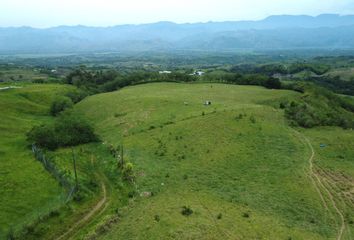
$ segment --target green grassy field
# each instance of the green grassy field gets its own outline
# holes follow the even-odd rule
[[[75,111],[88,117],[95,125],[99,134],[106,145],[124,145],[126,159],[134,164],[136,179],[136,196],[124,207],[119,208],[120,221],[112,226],[108,234],[100,235],[104,239],[336,239],[338,232],[339,219],[333,209],[326,211],[310,175],[310,165],[311,149],[286,123],[282,111],[269,106],[280,99],[296,97],[297,93],[289,91],[272,90],[256,87],[215,84],[185,84],[160,83],[129,87],[117,92],[97,95],[87,98],[76,106]],[[327,129],[336,133],[347,150],[341,158],[342,162],[336,162],[331,157],[332,152],[316,154],[315,164],[320,156],[324,158],[318,165],[326,169],[332,167],[332,171],[337,172],[343,170],[350,177],[354,177],[352,161],[353,155],[349,140],[353,138],[353,131]],[[322,137],[328,137],[323,129],[303,132],[314,142],[315,151]],[[345,218],[347,226],[342,239],[351,239],[350,224],[350,214],[352,209],[349,205]],[[181,214],[183,206],[188,206],[193,212],[189,217]],[[202,104],[209,99],[213,105],[207,106]],[[334,150],[340,152],[341,148],[337,146]]]
[[[25,133],[33,126],[54,119],[48,115],[49,104],[56,95],[61,95],[73,88],[63,85],[47,85],[23,84],[23,88],[0,91],[0,108],[3,114],[0,120],[0,183],[2,187],[0,191],[0,239],[5,237],[11,227],[15,230],[30,225],[22,239],[217,239],[353,239],[354,195],[354,131],[335,128],[293,129],[288,126],[282,110],[275,108],[281,101],[298,97],[299,93],[283,90],[269,90],[261,87],[198,83],[194,84],[154,83],[123,88],[119,91],[91,96],[76,105],[73,111],[88,118],[93,124],[102,141],[74,147],[77,163],[78,177],[83,199],[63,205],[66,193],[32,156],[25,139]],[[109,152],[109,145],[124,145],[124,159],[134,164],[135,184],[130,184],[123,181],[116,161]],[[48,154],[59,168],[65,170],[68,176],[73,179],[72,148],[62,148]],[[54,209],[55,213],[33,225],[40,216],[47,214]],[[184,206],[194,211],[188,216],[181,214]],[[211,105],[204,105],[206,100],[211,101]],[[312,161],[314,165],[312,172],[310,166]]]
[[[13,82],[14,81],[19,81],[23,82],[26,81],[30,82],[33,80],[37,80],[41,79],[42,80],[46,80],[48,79],[48,75],[43,73],[40,73],[40,71],[35,69],[29,68],[15,68],[1,69],[0,67],[0,80],[7,82],[9,81]]]
[[[348,237],[342,239],[351,239],[354,235],[354,153],[354,132],[351,130],[345,130],[337,128],[327,128],[324,127],[315,129],[307,130],[305,132],[313,144],[316,153],[315,158],[316,170],[323,184],[334,197],[335,201],[344,217],[345,223],[344,236]],[[327,196],[327,201],[330,205],[330,200]],[[332,214],[338,215],[335,210]],[[336,220],[340,223],[340,218]]]
[[[64,196],[62,190],[54,179],[47,173],[39,162],[34,159],[33,155],[27,145],[25,134],[32,126],[45,121],[50,121],[50,117],[48,117],[49,106],[53,97],[71,89],[71,87],[62,85],[23,85],[24,87],[20,89],[13,89],[0,91],[0,109],[1,113],[0,124],[0,187],[0,239],[4,239],[10,228],[16,230],[25,225],[30,223],[35,220],[40,216],[59,204]]]
[[[328,75],[334,77],[334,76],[338,76],[342,78],[341,79],[348,81],[352,80],[354,76],[354,68],[338,68],[329,72]]]

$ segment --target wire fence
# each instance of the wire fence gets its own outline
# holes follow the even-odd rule
[[[46,156],[43,151],[34,144],[32,146],[32,151],[36,159],[40,162],[41,162],[44,167],[59,183],[63,188],[65,188],[68,193],[67,197],[66,198],[66,202],[70,201],[73,195],[77,189],[76,190],[76,185],[70,181],[70,179],[66,174],[65,172],[60,170],[55,164],[52,159]]]

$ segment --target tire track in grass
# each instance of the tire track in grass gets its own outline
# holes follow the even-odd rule
[[[325,203],[323,194],[320,190],[320,188],[324,190],[326,192],[329,199],[331,203],[333,208],[337,213],[340,219],[340,225],[336,239],[341,240],[346,227],[345,222],[344,214],[342,213],[338,207],[334,197],[333,195],[324,184],[321,179],[321,175],[320,177],[319,174],[314,171],[314,165],[313,161],[315,156],[315,152],[313,147],[309,139],[305,136],[299,132],[295,130],[293,130],[299,138],[303,140],[307,144],[311,151],[311,155],[309,159],[310,171],[311,178],[313,179],[313,176],[317,181],[317,185],[315,182],[315,187],[321,198],[324,203]],[[328,211],[328,207],[326,203],[325,207]]]
[[[309,159],[308,158],[310,172],[309,177],[310,175],[311,180],[313,183],[315,188],[319,195],[324,206],[327,211],[329,211],[329,209],[327,203],[323,194],[320,190],[321,185],[323,187],[324,187],[321,181],[316,173],[314,172],[313,167],[314,166],[313,161],[315,154],[313,147],[309,141],[309,140],[304,137],[301,133],[293,129],[292,129],[294,132],[302,142],[306,143],[306,145],[308,145],[311,151],[311,155]]]
[[[101,180],[101,185],[102,197],[90,211],[85,214],[82,218],[71,227],[63,234],[57,238],[55,239],[58,240],[64,240],[69,239],[74,235],[81,229],[86,225],[89,224],[93,217],[98,215],[102,213],[106,208],[108,203],[107,199],[107,189],[105,184],[103,180],[100,178],[103,178],[96,173],[97,178]],[[93,166],[93,156],[91,156],[91,163]]]
[[[213,215],[211,211],[206,205],[202,203],[201,199],[196,195],[195,195],[197,199],[198,200],[200,205],[207,211],[208,216],[212,221],[217,229],[217,231],[225,236],[227,236],[229,240],[230,239],[238,240],[240,238],[237,238],[234,236],[228,231],[225,229],[224,231],[223,229],[219,227],[219,223],[215,220]]]
[[[337,188],[339,187],[335,184],[337,183],[335,179],[334,181],[329,174],[325,173],[324,174],[324,175],[319,174],[319,175],[323,180],[324,183],[327,184],[327,191],[331,193],[332,195],[332,199],[335,201],[337,198],[337,202],[335,202],[337,208],[339,211],[338,203],[339,205],[341,204],[342,205],[342,209],[347,207],[352,208],[352,205],[350,201],[345,201],[348,200],[346,197],[341,195],[343,193],[339,190],[335,188]],[[351,236],[350,229],[346,223],[345,222],[344,214],[342,212],[342,218],[341,216],[342,223],[343,223],[341,227],[342,235],[343,235],[345,231],[347,232],[347,236]]]

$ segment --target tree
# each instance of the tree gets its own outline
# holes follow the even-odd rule
[[[54,123],[47,124],[34,127],[31,131],[27,133],[27,137],[28,141],[32,144],[34,143],[40,147],[45,148],[50,150],[54,150],[59,147],[63,147],[74,146],[91,142],[94,142],[99,140],[97,136],[95,135],[93,127],[85,120],[81,117],[68,112],[61,115],[56,119]]]
[[[51,115],[56,116],[61,112],[65,110],[66,109],[70,108],[74,105],[73,104],[72,100],[68,97],[58,97],[53,101],[51,105],[50,110]]]
[[[264,83],[264,85],[266,88],[275,89],[280,89],[281,87],[281,83],[279,79],[271,77],[272,78],[267,79]]]
[[[73,146],[87,143],[97,141],[98,137],[95,135],[93,127],[85,120],[81,117],[77,115],[70,113],[66,113],[61,115],[54,124],[54,129],[60,146]]]
[[[32,144],[34,143],[40,147],[44,147],[50,150],[55,150],[58,146],[58,142],[56,138],[56,134],[52,125],[42,125],[32,128],[32,130],[27,133],[27,140]]]

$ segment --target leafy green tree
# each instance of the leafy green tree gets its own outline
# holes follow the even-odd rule
[[[268,79],[264,82],[263,86],[267,88],[274,89],[280,89],[281,87],[281,83],[279,79],[275,78],[272,78],[272,77]]]
[[[51,125],[40,125],[42,126],[37,126],[27,133],[27,137],[28,141],[32,144],[34,143],[40,147],[44,147],[50,150],[55,150],[58,146],[58,142],[57,140],[55,131],[53,126]]]
[[[34,127],[32,130],[27,133],[27,137],[28,141],[32,144],[34,143],[40,147],[45,148],[51,150],[61,147],[74,146],[91,142],[94,142],[99,140],[97,136],[94,132],[93,127],[85,120],[81,117],[73,114],[69,112],[67,112],[57,117],[54,123],[52,123]]]
[[[50,109],[50,112],[52,116],[56,116],[60,113],[65,110],[65,109],[72,108],[73,104],[72,100],[71,99],[67,97],[62,96],[57,98],[52,102]]]

